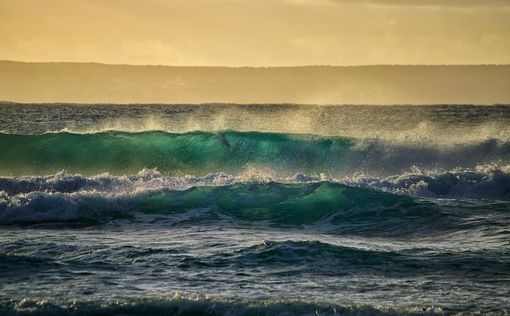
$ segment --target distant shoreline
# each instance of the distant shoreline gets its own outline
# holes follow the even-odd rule
[[[25,61],[17,60],[1,59],[0,63],[38,64],[65,64],[88,65],[113,66],[144,67],[157,67],[164,68],[162,67],[177,68],[213,68],[236,69],[269,69],[302,68],[316,68],[320,67],[327,68],[357,68],[380,67],[466,67],[505,66],[510,66],[510,64],[495,64],[491,63],[487,64],[367,64],[345,65],[313,64],[293,65],[277,66],[279,65],[257,66],[244,65],[242,66],[229,66],[207,65],[178,65],[156,64],[138,64],[112,63],[88,61]]]
[[[24,62],[0,61],[0,100],[18,103],[113,104],[275,104],[346,105],[425,105],[440,104],[461,105],[470,104],[487,105],[510,104],[510,65],[399,65],[260,67],[166,66],[144,65],[115,65],[95,63],[39,62]]]
[[[509,107],[510,103],[506,104],[315,104],[293,103],[223,103],[219,102],[209,103],[106,103],[102,102],[96,103],[83,103],[61,102],[17,102],[2,100],[0,100],[0,106],[16,105],[23,106],[127,106],[125,107],[134,106],[132,107],[141,106],[201,106],[205,107],[222,106],[246,107],[253,106],[262,106],[301,107],[451,107],[466,107],[470,106],[477,107]]]

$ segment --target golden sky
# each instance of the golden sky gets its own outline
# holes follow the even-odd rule
[[[0,0],[0,60],[37,61],[66,61],[135,64],[255,66],[391,64],[510,64],[510,0],[43,0]]]

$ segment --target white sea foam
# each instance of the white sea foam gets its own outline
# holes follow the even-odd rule
[[[104,174],[88,177],[61,172],[52,176],[36,177],[8,177],[0,178],[0,223],[55,221],[63,221],[81,218],[99,219],[106,214],[117,213],[128,216],[139,209],[138,203],[151,194],[169,190],[171,191],[186,190],[194,187],[209,186],[219,187],[237,184],[263,183],[297,184],[322,182],[324,181],[406,195],[423,197],[460,198],[502,200],[510,200],[510,179],[509,166],[502,169],[487,165],[482,165],[474,169],[462,170],[457,169],[444,172],[415,169],[400,175],[382,178],[373,177],[364,174],[338,179],[325,175],[309,175],[298,173],[291,177],[279,177],[268,170],[251,170],[235,175],[216,173],[201,177],[188,176],[182,177],[168,177],[153,169],[145,169],[132,176],[115,176]]]

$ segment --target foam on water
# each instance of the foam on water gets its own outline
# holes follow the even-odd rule
[[[475,171],[434,175],[409,174],[406,178],[371,179],[359,178],[356,183],[352,178],[342,181],[298,174],[287,178],[276,179],[270,176],[253,178],[250,174],[239,175],[213,174],[202,177],[167,177],[155,170],[143,170],[133,176],[114,176],[107,174],[89,177],[59,173],[54,176],[0,178],[0,224],[25,224],[62,222],[100,224],[115,220],[158,222],[162,225],[211,225],[257,227],[262,228],[278,227],[285,228],[292,227],[331,234],[389,235],[393,236],[424,235],[435,233],[450,233],[464,230],[467,225],[483,226],[488,224],[477,219],[477,215],[488,211],[503,215],[508,209],[508,203],[483,200],[487,198],[508,198],[508,175],[499,170],[481,169],[477,175]],[[468,201],[422,199],[416,194],[456,197],[459,193],[464,197],[469,194],[480,200]]]

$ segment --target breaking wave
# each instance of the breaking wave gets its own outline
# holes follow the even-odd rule
[[[334,234],[392,235],[425,235],[437,232],[448,232],[462,229],[467,223],[451,210],[452,206],[467,209],[472,207],[469,201],[437,200],[411,196],[407,194],[384,192],[368,182],[361,182],[356,186],[306,176],[302,174],[276,182],[270,179],[248,180],[223,174],[214,174],[203,177],[174,178],[165,176],[154,170],[144,170],[134,176],[112,176],[107,174],[90,177],[60,173],[52,177],[0,178],[0,224],[74,223],[99,224],[117,220],[158,222],[163,225],[213,225],[294,228]],[[508,206],[505,202],[481,202],[475,207],[496,211],[507,210]],[[440,178],[429,183],[431,192],[441,182]],[[408,187],[414,190],[414,184],[405,183],[398,191]],[[425,188],[423,176],[418,184]],[[390,183],[396,187],[402,179]],[[391,180],[383,180],[375,184],[381,185]],[[384,190],[392,189],[390,184]]]
[[[0,312],[4,315],[23,315],[27,314],[46,315],[137,315],[145,314],[156,315],[206,315],[210,316],[219,315],[345,315],[443,315],[444,311],[440,308],[434,307],[424,307],[394,308],[386,306],[348,305],[337,305],[329,303],[297,301],[273,300],[256,301],[242,300],[232,300],[202,296],[193,296],[187,297],[183,295],[177,294],[167,298],[144,298],[133,300],[103,302],[105,303],[87,302],[73,302],[58,304],[42,300],[27,300],[6,302],[0,305]]]
[[[224,172],[230,174],[237,174],[249,168],[266,168],[276,174],[288,176],[300,172],[308,174],[325,174],[333,176],[353,175],[360,172],[386,176],[400,174],[413,168],[432,169],[474,168],[481,164],[506,165],[510,159],[510,142],[497,139],[488,139],[456,144],[442,144],[430,142],[391,142],[379,139],[361,139],[342,137],[323,137],[314,135],[249,132],[194,132],[181,134],[153,131],[137,133],[117,132],[105,132],[89,134],[53,133],[34,135],[0,134],[0,169],[3,175],[13,176],[53,174],[61,170],[88,175],[94,175],[106,172],[118,175],[133,174],[144,168],[156,168],[165,175],[183,176],[187,175],[202,176],[212,173]]]

